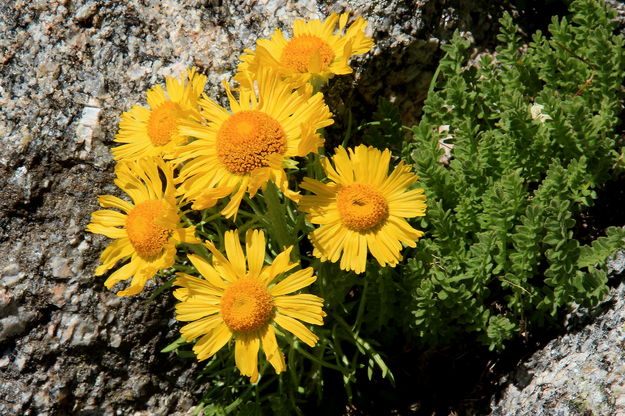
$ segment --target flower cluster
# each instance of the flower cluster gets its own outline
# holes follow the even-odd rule
[[[271,183],[305,216],[309,224],[320,225],[308,235],[313,247],[312,255],[322,261],[339,262],[342,270],[364,273],[369,252],[382,266],[395,266],[401,259],[402,244],[413,247],[423,233],[410,226],[405,218],[425,215],[425,198],[421,189],[409,189],[418,178],[401,161],[389,175],[390,153],[362,145],[351,149],[337,148],[333,157],[309,158],[320,162],[326,178],[304,178],[298,187],[293,174],[303,156],[318,154],[324,143],[322,129],[334,123],[321,89],[332,76],[350,73],[349,58],[369,51],[374,43],[364,32],[366,22],[360,17],[348,26],[349,14],[334,14],[324,21],[295,21],[290,40],[278,29],[270,39],[258,39],[255,51],[246,50],[234,78],[239,87],[224,83],[229,105],[226,109],[202,92],[208,79],[192,67],[179,79],[167,77],[165,90],[159,84],[146,91],[148,108],[136,105],[122,115],[115,141],[122,144],[111,150],[117,163],[115,183],[133,202],[108,195],[99,198],[103,210],[95,211],[87,230],[116,240],[105,249],[95,275],[101,275],[119,265],[104,283],[109,288],[129,278],[131,283],[116,295],[136,295],[159,271],[184,264],[174,281],[177,319],[186,323],[181,329],[182,338],[191,343],[199,361],[208,359],[234,338],[234,358],[239,371],[253,382],[259,378],[258,355],[260,349],[278,374],[287,367],[276,340],[276,328],[281,327],[312,348],[319,339],[301,322],[323,326],[323,299],[311,294],[295,293],[316,281],[314,267],[303,268],[293,246],[278,246],[267,233],[250,227],[202,233],[193,212],[215,210],[234,226],[238,218]],[[245,234],[244,248],[238,234]],[[311,192],[302,196],[298,188]],[[275,258],[267,265],[273,251]]]

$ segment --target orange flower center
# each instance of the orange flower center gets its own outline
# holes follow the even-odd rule
[[[265,286],[259,280],[252,278],[244,278],[233,283],[228,286],[225,291],[221,301],[221,312],[223,320],[230,329],[243,333],[253,332],[262,328],[269,322],[273,315],[274,309],[273,298]]]
[[[370,230],[379,226],[388,218],[388,203],[382,194],[376,189],[369,185],[357,183],[342,186],[337,195],[337,205],[342,222],[350,230],[362,232]]]
[[[308,72],[310,65],[312,59],[317,55],[319,56],[321,70],[325,70],[330,64],[334,58],[334,53],[331,47],[323,40],[316,36],[310,35],[301,35],[290,40],[285,47],[280,58],[280,62],[284,65],[298,72]]]
[[[133,247],[138,254],[143,257],[151,257],[159,255],[171,236],[173,230],[158,223],[158,220],[166,216],[172,208],[167,202],[159,200],[149,200],[138,204],[128,213],[125,226],[130,241]]]
[[[258,168],[268,166],[267,159],[271,154],[283,154],[286,150],[286,136],[280,124],[270,116],[263,112],[256,110],[246,110],[231,115],[222,125],[217,134],[216,147],[218,159],[230,172],[241,175],[246,174]]]
[[[149,138],[154,146],[161,146],[165,145],[171,141],[172,137],[176,132],[178,120],[181,118],[183,111],[179,104],[171,101],[167,101],[151,111],[147,124],[147,130]]]

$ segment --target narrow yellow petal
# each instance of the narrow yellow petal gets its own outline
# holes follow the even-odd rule
[[[246,262],[245,255],[242,248],[238,234],[237,230],[230,230],[225,233],[225,248],[228,259],[232,265],[238,276],[244,276],[246,272]]]
[[[285,315],[275,314],[274,321],[283,328],[288,331],[294,334],[298,338],[305,343],[311,347],[314,347],[318,340],[318,337],[308,329],[300,322],[292,318]]]
[[[387,224],[392,235],[404,244],[411,247],[415,247],[417,242],[425,233],[414,228],[403,218],[393,217],[389,217]]]
[[[129,279],[136,273],[137,269],[137,262],[131,260],[130,262],[118,269],[108,277],[104,284],[108,289],[109,289],[117,283],[123,280]]]
[[[284,356],[280,350],[276,338],[275,331],[272,325],[267,325],[266,329],[261,336],[262,348],[268,361],[272,364],[277,374],[281,373],[281,372],[286,370],[286,365]]]
[[[323,325],[323,317],[327,315],[322,311],[323,299],[313,295],[307,294],[297,294],[299,295],[275,297],[274,302],[277,309],[277,312],[308,323],[319,325]]]
[[[329,198],[335,197],[337,191],[335,184],[325,184],[317,180],[311,178],[305,177],[300,185],[300,188],[310,191],[320,196],[324,197]]]
[[[175,298],[181,301],[185,301],[190,298],[190,294],[188,288],[184,287],[180,287],[180,288],[173,290],[173,294]]]
[[[125,229],[121,228],[117,228],[110,226],[105,226],[101,224],[95,223],[90,223],[86,228],[86,230],[92,233],[96,234],[100,234],[113,239],[127,238],[127,234]]]
[[[226,287],[225,283],[221,276],[209,262],[197,255],[193,254],[190,254],[187,256],[193,265],[208,282],[210,282],[210,285],[222,289]],[[181,280],[181,284],[186,286],[189,283],[183,283]]]
[[[92,213],[92,221],[106,226],[116,227],[120,226],[124,226],[126,220],[128,215],[115,211],[109,210],[100,210]]]
[[[215,328],[221,323],[223,322],[221,316],[217,315],[213,315],[195,321],[184,326],[180,330],[181,335],[186,341],[190,342],[202,335],[211,332]]]
[[[381,266],[391,265],[392,266],[396,265],[402,258],[400,254],[401,244],[386,233],[379,231],[381,232],[367,234],[367,241],[368,249]]]
[[[366,236],[356,232],[349,232],[347,237],[344,241],[344,249],[340,264],[341,269],[346,270],[353,270],[354,272],[359,274],[364,272],[366,267],[367,251],[367,243]]]
[[[210,242],[206,242],[205,245],[211,252],[214,255],[212,260],[213,266],[221,278],[229,282],[233,282],[239,279],[242,276],[238,276],[233,266],[227,258]]]
[[[389,211],[389,215],[407,218],[412,218],[418,216],[424,216],[427,206],[425,202],[425,195],[423,195],[423,189],[416,189],[402,193],[397,196],[388,199]]]
[[[249,273],[250,277],[259,277],[264,262],[266,245],[265,236],[263,232],[258,230],[250,230],[246,234],[246,250]]]
[[[260,340],[257,336],[251,335],[238,335],[235,344],[235,362],[242,375],[250,377],[250,382],[256,382],[258,379],[258,354],[260,346]]]
[[[246,191],[247,185],[249,181],[246,177],[246,179],[242,180],[238,190],[232,195],[229,203],[222,209],[221,213],[227,218],[233,217],[233,219],[236,219],[236,215],[241,202]]]
[[[202,361],[211,357],[225,345],[232,337],[232,332],[223,322],[214,328],[213,328],[205,335],[200,338],[198,342],[194,345],[193,349],[196,354],[199,361]]]
[[[213,298],[192,296],[185,301],[175,305],[176,313],[176,319],[180,321],[193,321],[207,316],[216,314],[220,311],[219,298]]]
[[[166,101],[165,93],[163,89],[160,85],[155,85],[146,92],[146,96],[148,104],[153,111],[156,108]]]
[[[116,293],[117,296],[130,296],[135,295],[141,292],[145,286],[146,282],[152,277],[153,277],[155,273],[137,273],[132,277],[130,285],[126,288]]]
[[[189,244],[201,244],[201,240],[195,236],[195,227],[191,226],[186,228],[179,228],[175,230],[172,236],[177,242]]]
[[[225,283],[223,283],[223,287],[213,285],[213,283],[207,280],[202,279],[183,273],[177,273],[178,278],[174,281],[174,285],[184,287],[189,290],[189,296],[222,296],[224,291]]]
[[[293,247],[291,246],[284,250],[284,251],[277,255],[273,262],[270,266],[264,268],[261,273],[261,279],[267,286],[280,274],[286,272],[290,270],[298,265],[298,263],[291,263],[290,258],[291,252]]]
[[[345,241],[350,231],[339,222],[333,224],[323,225],[310,234],[309,233],[309,238],[315,248],[319,253],[321,258],[334,262],[338,261],[344,248]]]
[[[127,238],[123,238],[114,241],[109,244],[102,253],[100,257],[100,261],[104,267],[106,266],[104,270],[107,270],[111,268],[120,260],[126,257],[131,256],[134,251],[132,246]],[[100,275],[104,273],[99,267],[95,275]]]
[[[291,293],[309,285],[316,281],[316,276],[313,275],[314,271],[312,267],[308,267],[308,268],[301,270],[295,272],[268,290],[272,296],[280,296],[286,294]]]

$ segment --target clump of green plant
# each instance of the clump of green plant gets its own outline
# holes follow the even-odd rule
[[[552,322],[562,308],[577,303],[592,307],[607,294],[605,262],[622,245],[625,231],[614,226],[606,230],[606,236],[582,246],[574,234],[577,214],[594,204],[597,188],[619,169],[622,158],[615,131],[618,121],[625,62],[623,37],[614,35],[613,15],[602,1],[581,0],[571,3],[572,16],[552,19],[549,38],[537,31],[528,44],[508,14],[501,19],[500,45],[492,55],[482,55],[473,66],[466,63],[470,42],[457,35],[447,46],[424,107],[423,119],[413,130],[414,138],[404,149],[404,157],[413,162],[428,196],[429,210],[421,225],[430,237],[421,241],[400,273],[413,283],[410,325],[425,342],[449,341],[469,332],[492,349],[503,347],[506,341],[532,328]]]

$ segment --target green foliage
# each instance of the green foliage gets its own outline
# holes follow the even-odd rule
[[[402,140],[401,139],[404,134],[403,129],[404,129],[399,110],[391,103],[384,98],[380,98],[376,112],[373,115],[374,121],[361,125],[358,130],[364,129],[362,141],[366,144],[373,146],[380,149],[390,148],[393,153],[398,153],[401,149]]]
[[[446,54],[425,104],[422,122],[413,129],[413,142],[404,148],[404,157],[413,163],[428,194],[428,212],[422,224],[429,238],[421,241],[400,273],[412,284],[411,325],[426,342],[447,341],[469,332],[492,349],[499,348],[522,330],[551,322],[562,308],[574,302],[590,306],[600,301],[607,291],[605,265],[607,259],[623,242],[625,231],[615,228],[589,246],[581,246],[575,236],[576,215],[593,204],[597,187],[604,183],[618,163],[615,130],[620,110],[620,90],[625,72],[624,38],[613,35],[612,16],[602,1],[581,0],[571,3],[572,17],[552,20],[549,38],[538,31],[526,47],[509,14],[501,19],[500,45],[494,54],[481,56],[476,65],[466,65],[469,42],[458,35],[445,48]],[[451,150],[451,157],[444,161],[443,143]]]

